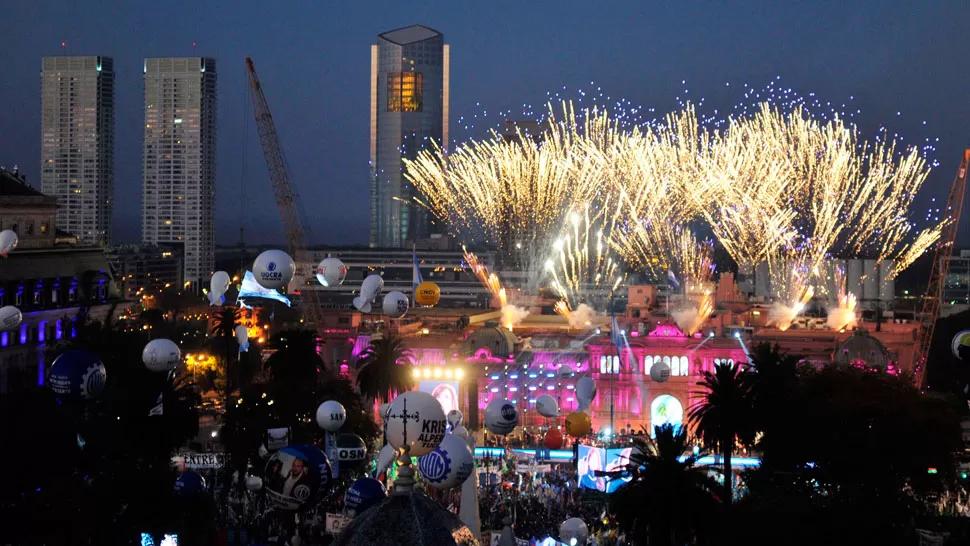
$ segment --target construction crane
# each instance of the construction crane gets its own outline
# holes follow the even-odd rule
[[[927,360],[942,302],[944,288],[948,274],[955,240],[959,225],[965,193],[968,164],[970,160],[970,149],[967,149],[950,191],[945,211],[946,221],[935,250],[931,273],[924,299],[914,354],[914,373],[917,387],[923,389],[925,381]]]
[[[309,228],[304,216],[300,212],[300,199],[296,187],[291,180],[286,159],[281,147],[269,107],[251,58],[246,57],[246,63],[256,123],[272,185],[286,238],[289,252],[296,264],[295,278],[305,285],[308,279],[313,279],[313,274],[305,241]],[[301,307],[305,322],[313,324],[318,331],[322,330],[324,323],[324,317],[317,290],[300,290],[302,298]]]

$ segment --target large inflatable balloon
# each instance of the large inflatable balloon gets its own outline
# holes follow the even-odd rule
[[[952,341],[951,346],[952,351],[955,356],[960,359],[963,359],[970,355],[970,330],[965,330],[956,334]],[[0,309],[0,329],[2,329],[3,313],[3,309]]]
[[[16,306],[5,306],[0,308],[0,331],[12,330],[18,327],[22,321],[22,313]]]
[[[546,448],[553,450],[557,450],[562,448],[564,441],[564,437],[558,428],[550,428],[547,432],[544,438],[543,443]]]
[[[399,291],[392,291],[384,296],[382,307],[384,313],[390,317],[395,319],[399,319],[405,316],[409,308],[409,303],[406,295]]]
[[[484,414],[485,424],[488,431],[498,435],[506,435],[512,432],[514,428],[518,425],[519,417],[517,408],[511,401],[495,398],[486,406]]]
[[[383,446],[379,454],[375,469],[375,475],[378,476],[386,471],[398,457],[398,453],[392,445],[388,444]]]
[[[57,357],[50,368],[49,381],[52,391],[59,395],[64,395],[89,399],[96,397],[103,391],[106,380],[106,370],[97,356],[89,352],[81,350],[71,350]]]
[[[390,408],[390,403],[384,403],[379,406],[378,410],[378,414],[382,422],[386,420],[386,416]]]
[[[463,415],[461,411],[456,409],[453,409],[448,412],[446,416],[449,426],[452,431],[454,430],[463,423]]]
[[[541,416],[549,418],[557,417],[559,413],[559,408],[557,400],[550,395],[546,394],[538,397],[535,403],[535,409]]]
[[[264,288],[271,289],[278,289],[286,287],[295,274],[295,264],[292,258],[286,253],[280,250],[273,250],[263,251],[254,261],[253,270],[254,275],[258,284]]]
[[[367,477],[363,477],[358,479],[347,489],[344,499],[344,507],[347,512],[354,516],[365,511],[369,508],[379,503],[387,497],[387,492],[383,484],[379,481],[373,478]]]
[[[462,425],[459,425],[452,430],[451,434],[455,436],[463,439],[467,443],[471,438],[469,431]]]
[[[584,376],[577,381],[575,389],[578,407],[579,410],[583,410],[589,407],[595,397],[597,391],[595,381],[590,377]]]
[[[667,381],[669,379],[671,371],[670,366],[661,361],[657,361],[650,367],[650,376],[653,381],[662,383]]]
[[[245,325],[240,324],[236,326],[234,331],[237,342],[239,346],[239,352],[248,352],[249,346],[249,339],[248,330]]]
[[[252,491],[259,491],[263,486],[263,480],[258,476],[248,476],[246,480],[246,486],[247,490]]]
[[[372,303],[383,289],[384,283],[383,278],[379,275],[373,274],[367,276],[361,284],[360,295],[353,300],[353,305],[360,311],[364,313],[369,313],[372,309]]]
[[[340,433],[336,439],[337,457],[340,462],[352,462],[363,461],[367,455],[367,450],[365,442],[360,436],[350,433]]]
[[[324,430],[330,432],[336,432],[341,428],[346,420],[346,410],[342,404],[333,400],[322,402],[316,412],[316,420],[318,425]]]
[[[415,290],[415,303],[422,306],[433,306],[437,304],[440,299],[440,288],[434,282],[426,281],[419,284]]]
[[[209,291],[207,295],[210,303],[210,305],[222,305],[225,303],[225,299],[224,295],[228,289],[231,281],[229,274],[224,271],[216,271],[211,278]]]
[[[465,440],[448,433],[440,444],[434,451],[419,458],[418,469],[422,477],[433,487],[439,489],[447,489],[455,487],[463,483],[471,474],[474,469],[472,453]]]
[[[410,446],[409,456],[417,457],[430,453],[440,444],[445,435],[447,424],[444,412],[439,402],[430,394],[419,391],[410,391],[397,396],[392,403],[385,424],[385,437],[388,443],[399,449]]]
[[[572,376],[576,371],[570,366],[566,364],[561,364],[558,370],[559,376],[564,378]]]
[[[311,508],[321,500],[324,493],[329,490],[332,480],[332,469],[330,461],[322,451],[313,445],[295,444],[283,448],[271,456],[267,463],[264,479],[265,488],[271,501],[279,508],[292,511]]]
[[[191,497],[202,494],[205,490],[205,480],[200,474],[192,470],[187,470],[180,475],[177,479],[174,486],[175,490],[180,496],[187,497]]]
[[[346,277],[348,269],[342,261],[336,258],[328,257],[321,261],[318,265],[315,272],[316,278],[321,285],[325,287],[334,287],[343,283]]]
[[[143,362],[148,369],[154,372],[168,372],[172,370],[177,366],[181,359],[181,353],[177,344],[169,339],[155,339],[146,344],[142,353]]]
[[[566,419],[565,424],[566,433],[574,437],[582,437],[589,433],[591,428],[591,420],[588,414],[581,411],[577,411],[569,414]]]
[[[584,546],[589,536],[588,526],[579,518],[571,518],[562,523],[559,530],[559,540],[569,546]]]
[[[18,240],[18,236],[13,230],[4,230],[0,232],[0,257],[6,258],[10,252],[17,248]]]

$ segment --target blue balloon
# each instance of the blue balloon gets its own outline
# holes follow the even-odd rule
[[[178,477],[175,483],[175,490],[179,495],[187,497],[195,496],[201,494],[205,491],[205,479],[198,473],[191,470],[187,470]]]
[[[89,352],[81,350],[73,350],[60,355],[53,363],[50,369],[48,380],[51,388],[56,394],[87,399],[95,398],[103,392],[106,381],[106,371],[103,364],[97,356]]]
[[[313,508],[331,488],[333,478],[331,463],[325,454],[314,445],[296,444],[287,446],[273,454],[268,461],[264,477],[264,485],[270,499],[280,508],[286,510],[297,510]]]
[[[376,479],[368,477],[363,477],[357,479],[348,489],[345,495],[344,502],[345,509],[352,512],[356,515],[365,511],[369,508],[377,504],[387,497],[387,493],[383,484]]]

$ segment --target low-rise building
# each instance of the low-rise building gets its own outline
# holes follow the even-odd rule
[[[108,255],[123,298],[127,300],[137,300],[143,292],[153,293],[172,286],[179,287],[183,285],[183,263],[182,248],[178,246],[160,245],[123,245],[110,248]]]

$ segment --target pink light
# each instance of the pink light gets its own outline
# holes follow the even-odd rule
[[[639,337],[639,332],[635,330],[634,330],[630,332],[630,337]]]

